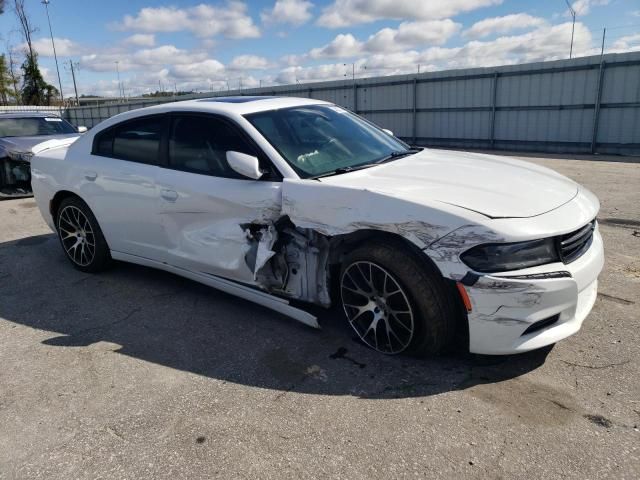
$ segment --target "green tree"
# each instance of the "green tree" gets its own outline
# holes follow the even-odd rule
[[[21,92],[22,103],[26,105],[49,105],[52,99],[51,95],[53,91],[57,92],[56,88],[46,83],[39,69],[37,61],[37,55],[34,51],[33,55],[27,54],[25,61],[22,65],[23,76],[23,84]]]
[[[0,103],[3,105],[8,105],[13,93],[11,87],[12,81],[9,70],[7,65],[6,58],[3,53],[0,57]]]
[[[20,28],[27,47],[25,52],[26,56],[25,60],[22,65],[23,77],[23,83],[21,93],[22,103],[26,105],[50,105],[54,95],[58,90],[45,82],[39,69],[37,54],[33,47],[32,40],[32,34],[36,32],[25,9],[25,0],[14,0],[13,5],[13,10],[19,22]]]

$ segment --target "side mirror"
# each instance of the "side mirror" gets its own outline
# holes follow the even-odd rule
[[[234,171],[244,176],[255,180],[259,179],[263,176],[263,172],[260,170],[259,161],[257,157],[235,151],[226,151],[226,158],[229,165]]]
[[[78,126],[77,128],[77,132],[80,133],[84,133],[88,131],[88,128],[85,126]]]
[[[393,131],[389,130],[390,129],[383,128],[382,130],[386,133],[391,136],[395,136],[394,135]]]

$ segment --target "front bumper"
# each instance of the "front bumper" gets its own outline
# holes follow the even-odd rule
[[[543,347],[557,342],[577,332],[594,305],[597,294],[597,278],[604,265],[604,255],[601,235],[596,227],[590,248],[577,260],[567,265],[555,264],[532,268],[523,271],[481,276],[472,286],[464,286],[472,303],[472,310],[468,315],[470,352],[482,354],[508,354],[519,353]],[[571,276],[542,279],[512,277],[560,271],[568,272]],[[548,324],[534,331],[530,327],[544,320],[548,320]]]
[[[0,160],[0,198],[19,198],[31,196],[32,192],[30,184],[31,180],[30,165],[29,161],[15,160],[5,157]]]

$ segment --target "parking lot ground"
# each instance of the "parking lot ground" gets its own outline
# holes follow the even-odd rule
[[[263,308],[175,276],[121,263],[106,273],[94,276],[76,271],[68,263],[55,237],[42,221],[33,199],[0,201],[0,478],[84,479],[107,478],[416,478],[639,478],[640,467],[640,164],[527,158],[565,174],[592,189],[603,203],[599,218],[606,249],[606,263],[595,308],[578,334],[546,350],[511,357],[487,357],[459,354],[423,360],[379,355],[356,343],[338,312],[320,311],[322,330],[311,329]]]

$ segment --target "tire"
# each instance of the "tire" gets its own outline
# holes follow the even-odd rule
[[[81,271],[91,273],[102,271],[109,267],[112,262],[110,250],[96,219],[88,205],[78,197],[68,197],[62,201],[56,214],[56,227],[61,245],[65,254],[75,268]]]
[[[453,343],[456,321],[456,312],[450,288],[437,270],[400,242],[380,241],[358,247],[347,255],[342,263],[339,283],[340,301],[348,322],[362,341],[370,347],[384,354],[394,354],[405,353],[418,356],[437,355],[447,350]]]

